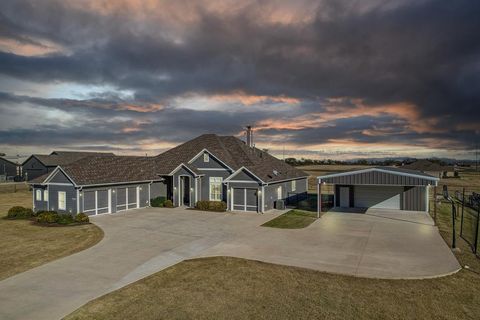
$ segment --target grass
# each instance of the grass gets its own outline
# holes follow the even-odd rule
[[[0,280],[17,274],[59,258],[64,257],[85,249],[99,242],[103,237],[103,231],[93,224],[65,227],[45,227],[34,225],[29,220],[10,220],[0,219],[0,261]],[[0,217],[3,218],[10,207],[17,205],[27,207],[31,207],[32,199],[32,194],[28,190],[15,193],[0,193]]]
[[[158,273],[92,301],[65,318],[68,319],[220,319],[422,319],[477,319],[480,309],[480,277],[470,272],[462,271],[460,275],[437,279],[417,280],[377,280],[330,274],[311,270],[277,265],[235,258],[217,257],[185,261]]]
[[[293,209],[267,222],[262,225],[264,227],[268,227],[288,229],[298,229],[307,227],[317,219],[317,212],[312,212],[295,209]]]

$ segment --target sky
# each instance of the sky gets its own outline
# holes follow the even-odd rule
[[[0,151],[10,156],[65,150],[107,151],[122,154],[154,155],[206,132],[243,138],[245,125],[253,125],[255,145],[279,156],[319,159],[338,159],[396,157],[441,157],[473,159],[480,130],[480,0],[361,0],[232,1],[76,0],[1,0],[0,5]]]

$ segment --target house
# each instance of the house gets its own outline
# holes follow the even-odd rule
[[[334,185],[334,206],[342,208],[367,208],[390,209],[410,211],[429,211],[429,190],[431,186],[437,186],[439,179],[430,175],[421,172],[401,168],[387,167],[374,167],[370,168],[326,175],[318,177],[318,193],[321,195],[322,185],[326,184],[330,184]],[[321,203],[319,203],[319,212],[321,209]]]
[[[85,152],[61,151],[54,151],[48,155],[36,154],[32,155],[23,162],[21,166],[23,175],[25,181],[29,181],[39,177],[47,173],[51,172],[59,165],[66,165],[87,157],[92,156],[112,156],[115,154],[111,153]]]
[[[233,136],[220,136],[213,134],[204,134],[154,157],[100,156],[87,157],[66,165],[59,165],[51,172],[31,181],[34,192],[34,209],[74,213],[83,212],[90,215],[116,212],[149,206],[150,199],[161,196],[171,200],[175,206],[194,207],[196,202],[201,200],[222,201],[227,203],[228,210],[262,212],[273,209],[278,202],[307,192],[307,174],[254,147],[251,138],[248,144]]]
[[[402,165],[401,168],[405,169],[414,170],[420,171],[437,177],[442,178],[458,176],[458,171],[456,174],[456,170],[455,166],[449,166],[441,165],[440,163],[431,161],[426,159],[420,159],[411,163]]]
[[[13,180],[18,174],[18,166],[17,164],[2,157],[0,157],[0,181],[6,181]]]

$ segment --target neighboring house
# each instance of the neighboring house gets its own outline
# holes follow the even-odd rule
[[[18,172],[18,165],[15,163],[4,158],[0,157],[0,178],[1,176],[0,181],[3,180],[5,181],[12,180],[17,176]]]
[[[225,201],[229,210],[263,212],[273,209],[277,200],[284,200],[307,192],[307,174],[264,152],[232,136],[220,136],[213,134],[205,134],[167,151],[155,157],[128,157],[122,156],[88,157],[67,165],[60,165],[52,172],[31,182],[34,190],[34,210],[55,210],[61,212],[96,214],[111,213],[149,206],[150,199],[160,196],[172,200],[175,206],[193,207],[198,200]]]
[[[426,173],[439,178],[448,177],[459,176],[455,174],[456,170],[455,166],[446,166],[442,165],[437,162],[433,162],[429,160],[425,159],[420,159],[408,164],[403,164],[400,168],[419,171]]]
[[[92,156],[113,156],[115,155],[112,153],[84,152],[62,151],[54,151],[48,155],[44,155],[36,154],[32,155],[28,158],[22,163],[22,172],[24,180],[29,181],[37,178],[45,174],[53,171],[57,166],[62,165],[66,165],[87,157]]]
[[[389,209],[413,211],[428,211],[429,207],[429,188],[438,184],[439,178],[417,171],[410,170],[391,167],[374,167],[370,168],[326,175],[318,177],[318,193],[321,194],[323,184],[334,184],[334,206],[342,208],[366,208]]]

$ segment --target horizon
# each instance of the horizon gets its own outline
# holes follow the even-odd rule
[[[254,128],[254,140],[258,148],[265,149],[280,159],[286,157],[342,160],[380,158],[445,158],[461,160],[476,160],[480,128],[480,48],[475,31],[480,29],[480,3],[464,0],[449,2],[438,0],[366,1],[351,3],[347,1],[231,1],[169,2],[124,0],[83,2],[51,0],[40,3],[29,0],[4,0],[0,5],[0,150],[10,157],[17,155],[47,154],[54,150],[72,150],[112,152],[119,155],[156,155],[201,134],[209,132],[243,138],[244,125],[251,124]]]

